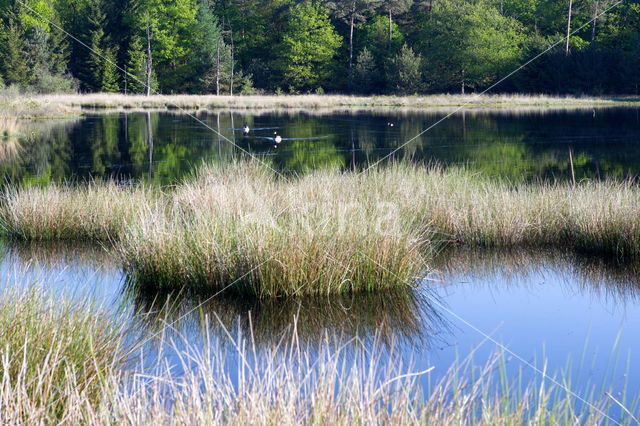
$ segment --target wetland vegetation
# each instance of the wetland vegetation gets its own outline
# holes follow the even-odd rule
[[[640,255],[640,214],[636,207],[640,201],[640,191],[633,182],[604,182],[517,184],[489,179],[468,170],[401,164],[382,166],[363,172],[318,171],[301,176],[281,176],[255,160],[202,167],[195,177],[162,193],[139,186],[121,186],[111,183],[93,183],[87,186],[54,186],[5,189],[0,215],[4,235],[17,239],[110,241],[133,281],[142,286],[166,289],[190,287],[215,291],[223,290],[263,297],[377,291],[398,287],[409,287],[421,273],[428,273],[429,257],[445,243],[473,246],[569,248],[584,252],[595,252],[621,259],[634,260]]]

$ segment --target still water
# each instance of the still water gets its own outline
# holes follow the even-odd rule
[[[39,280],[60,297],[93,298],[128,324],[131,339],[156,333],[160,324],[179,320],[171,330],[195,348],[202,344],[204,334],[212,337],[213,345],[223,345],[227,331],[253,336],[257,346],[268,349],[295,325],[302,344],[318,346],[327,332],[346,341],[355,337],[367,345],[395,346],[416,371],[435,366],[433,372],[421,379],[425,387],[441,378],[454,362],[472,353],[480,366],[499,349],[498,342],[508,350],[506,372],[513,379],[521,372],[525,379],[538,376],[517,357],[555,374],[571,376],[572,389],[626,391],[629,396],[640,395],[640,271],[636,267],[560,252],[455,250],[441,253],[432,266],[434,270],[413,292],[363,297],[346,296],[329,298],[262,302],[219,297],[192,312],[202,300],[181,295],[143,294],[128,290],[121,267],[104,248],[89,246],[2,244],[0,270],[4,277],[17,277],[17,282],[30,283]],[[168,112],[89,114],[73,120],[24,122],[20,136],[0,144],[0,175],[6,182],[31,184],[108,177],[147,181],[163,185],[178,182],[205,161],[229,161],[251,152],[284,172],[303,172],[322,167],[358,169],[378,161],[443,117],[446,112],[292,113],[198,113],[197,118],[223,135],[219,137],[189,116]],[[640,109],[590,109],[570,111],[492,111],[459,113],[407,144],[393,158],[453,165],[465,165],[486,174],[515,182],[570,179],[570,152],[577,180],[636,177],[640,172]],[[180,369],[179,356],[152,339],[146,346],[149,366],[162,357]],[[283,137],[281,145],[273,142],[275,132]],[[7,279],[0,286],[13,285],[15,280]],[[248,135],[242,134],[245,124],[252,129]]]
[[[163,184],[175,183],[204,161],[226,161],[251,153],[261,157],[278,170],[302,172],[321,167],[360,168],[379,160],[410,140],[393,158],[469,166],[491,176],[500,176],[515,182],[539,179],[568,179],[571,174],[569,155],[571,151],[577,179],[635,177],[640,171],[640,109],[604,109],[459,112],[416,139],[419,133],[445,116],[444,112],[426,111],[420,112],[288,113],[284,112],[242,113],[197,112],[197,118],[223,135],[218,135],[187,115],[168,112],[91,114],[67,121],[38,121],[24,124],[20,137],[2,145],[0,152],[0,177],[13,182],[42,182],[101,177],[144,179]],[[275,131],[284,139],[278,146],[273,140]],[[252,131],[244,136],[242,129],[246,124]]]
[[[538,374],[522,362],[519,357],[558,378],[570,377],[573,389],[579,392],[595,391],[598,396],[604,391],[623,392],[632,398],[640,393],[640,272],[634,267],[563,252],[499,251],[455,249],[442,253],[434,262],[434,272],[413,292],[363,297],[352,296],[265,302],[218,297],[193,310],[203,300],[175,295],[132,293],[126,289],[126,281],[120,267],[104,249],[88,246],[5,244],[0,269],[2,275],[20,277],[17,282],[30,283],[40,279],[55,294],[80,300],[92,297],[119,318],[129,322],[128,329],[132,339],[154,335],[145,345],[145,362],[148,367],[160,358],[179,372],[183,358],[177,355],[172,347],[159,347],[159,341],[169,341],[165,332],[160,334],[161,325],[170,323],[174,343],[201,349],[205,334],[213,345],[229,345],[226,334],[252,336],[258,349],[267,352],[295,325],[301,346],[319,347],[328,335],[347,341],[355,337],[369,348],[394,346],[407,364],[412,364],[414,370],[436,367],[431,373],[421,379],[425,388],[440,379],[454,363],[473,353],[474,365],[481,366],[499,350],[498,342],[506,348],[506,370],[512,379],[521,374],[524,379],[539,379]],[[230,350],[229,365],[240,362]]]

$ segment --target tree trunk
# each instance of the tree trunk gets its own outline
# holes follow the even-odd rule
[[[388,49],[391,50],[392,41],[393,31],[393,27],[392,12],[390,7],[389,9],[389,32],[388,45]]]
[[[593,19],[592,33],[591,40],[592,44],[595,40],[596,36],[596,32],[597,22],[599,10],[599,2],[600,1],[596,0],[595,5]]]
[[[350,26],[349,47],[349,80],[351,81],[352,77],[353,59],[353,42],[355,19],[355,12],[352,12],[352,14],[350,20]]]
[[[465,93],[465,71],[463,68],[461,75],[461,94],[464,95]]]
[[[569,52],[569,44],[571,32],[572,7],[573,1],[574,0],[569,0],[568,18],[567,22],[567,26],[566,47],[565,52],[568,56]]]
[[[235,66],[235,51],[233,35],[233,31],[230,25],[230,32],[231,50],[230,55],[231,55],[230,84],[230,96],[234,96],[234,82],[235,74],[234,76]]]
[[[220,66],[221,62],[220,57],[220,49],[221,51],[220,42],[220,37],[219,35],[217,42],[217,46],[216,65],[216,95],[219,96],[220,94]]]
[[[152,38],[152,32],[150,23],[147,17],[146,29],[147,43],[147,59],[146,63],[145,84],[145,95],[150,97],[152,89],[151,89],[153,69],[153,60],[151,44]]]

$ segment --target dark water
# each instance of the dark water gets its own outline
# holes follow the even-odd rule
[[[425,388],[442,377],[453,364],[473,352],[475,363],[480,367],[498,351],[508,349],[506,371],[510,380],[522,373],[523,381],[540,379],[539,374],[523,363],[517,356],[558,378],[569,377],[575,392],[603,397],[606,390],[632,399],[640,393],[640,271],[631,266],[560,252],[518,251],[479,251],[458,249],[443,253],[434,263],[435,272],[420,284],[416,291],[365,297],[350,296],[265,302],[218,297],[200,306],[202,299],[173,295],[146,294],[127,291],[120,267],[102,248],[53,245],[5,245],[0,270],[4,276],[22,277],[17,282],[31,283],[39,279],[59,297],[94,298],[120,318],[128,321],[131,338],[153,336],[145,345],[145,362],[151,366],[160,356],[180,371],[182,358],[170,348],[159,344],[170,334],[175,342],[197,348],[201,347],[206,335],[210,345],[231,346],[226,334],[250,336],[258,349],[267,352],[296,326],[299,344],[313,348],[322,346],[328,334],[345,342],[356,337],[369,348],[394,346],[400,350],[403,359],[416,370],[436,367],[433,372],[421,380]],[[239,362],[230,350],[229,365]],[[163,328],[167,324],[171,325],[170,332]]]
[[[360,168],[381,159],[444,116],[443,112],[427,111],[423,112],[349,113],[316,114],[310,113],[198,113],[197,117],[211,127],[220,131],[232,144],[186,115],[170,113],[133,113],[89,114],[79,119],[67,121],[25,123],[21,137],[4,146],[0,150],[0,177],[16,182],[33,182],[109,176],[150,180],[164,184],[173,183],[189,173],[204,161],[228,161],[247,152],[260,156],[278,170],[304,172],[318,167]],[[413,141],[394,155],[394,159],[410,159],[416,161],[433,161],[455,165],[465,164],[492,176],[502,176],[514,181],[538,179],[566,179],[570,178],[569,154],[571,150],[577,179],[636,176],[640,171],[640,109],[589,109],[569,111],[522,111],[460,112]],[[272,139],[276,131],[285,139],[277,148]],[[245,137],[241,129],[246,124],[254,130]]]

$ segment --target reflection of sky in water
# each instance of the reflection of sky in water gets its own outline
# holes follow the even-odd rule
[[[520,252],[508,253],[459,250],[443,254],[435,263],[439,282],[426,281],[421,284],[435,293],[436,299],[419,295],[391,297],[381,295],[363,300],[357,297],[329,298],[322,301],[274,301],[262,303],[221,298],[194,310],[201,298],[174,304],[175,310],[161,309],[174,301],[161,296],[136,294],[130,297],[123,290],[124,280],[118,265],[104,250],[97,248],[72,248],[60,246],[6,245],[0,271],[6,277],[24,277],[18,282],[29,283],[41,277],[54,294],[80,298],[90,295],[106,307],[145,314],[132,321],[132,336],[159,334],[145,344],[144,363],[151,366],[160,349],[178,374],[182,369],[180,359],[170,348],[157,346],[159,342],[178,342],[184,338],[197,348],[204,342],[203,324],[208,324],[210,343],[230,347],[226,334],[248,336],[251,323],[259,355],[268,351],[284,332],[291,329],[295,316],[301,344],[316,349],[326,333],[337,333],[344,341],[359,336],[369,347],[377,336],[384,347],[397,343],[406,362],[413,362],[415,371],[436,366],[430,377],[432,382],[445,372],[457,358],[462,358],[482,343],[473,358],[482,365],[496,347],[451,315],[450,310],[506,346],[515,353],[541,368],[546,359],[548,372],[570,371],[574,389],[582,392],[595,386],[597,395],[603,383],[620,390],[628,380],[630,396],[640,391],[640,342],[636,336],[640,326],[640,279],[631,268],[571,255]],[[525,379],[535,378],[536,374],[508,356],[507,369],[512,376],[521,368]],[[184,317],[170,330],[160,334],[163,325]],[[238,361],[232,352],[226,362],[233,367]]]

